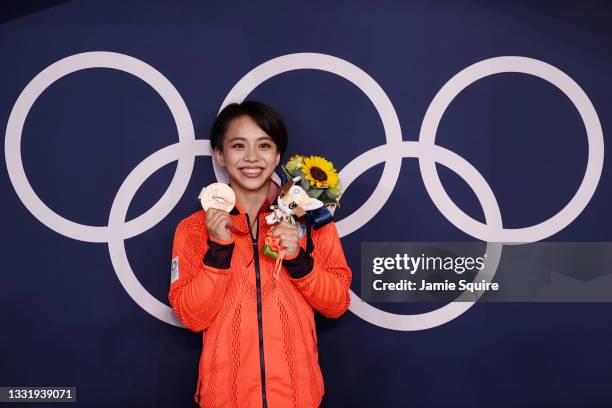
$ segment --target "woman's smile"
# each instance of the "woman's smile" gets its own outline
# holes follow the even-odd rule
[[[241,169],[240,169],[242,174],[249,178],[256,178],[260,176],[263,172],[263,169],[258,167],[246,167]]]
[[[220,165],[226,168],[231,180],[231,186],[240,197],[242,192],[262,191],[267,194],[269,180],[280,159],[280,154],[273,139],[255,123],[251,117],[245,115],[234,119],[230,122],[224,136],[222,151],[215,151],[217,159]]]

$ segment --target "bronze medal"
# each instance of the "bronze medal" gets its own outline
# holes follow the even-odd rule
[[[199,197],[202,207],[206,211],[210,208],[215,208],[230,212],[234,206],[236,201],[235,194],[231,188],[231,187],[223,183],[213,183],[202,189]]]

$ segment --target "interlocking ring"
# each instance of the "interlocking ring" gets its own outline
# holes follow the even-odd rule
[[[390,100],[379,84],[365,72],[351,63],[333,56],[316,53],[299,53],[285,55],[263,63],[246,74],[231,90],[221,105],[221,109],[231,102],[243,100],[261,83],[281,73],[301,69],[321,70],[343,77],[358,87],[370,100],[381,118],[387,142],[361,154],[339,172],[345,190],[361,174],[373,166],[384,162],[382,177],[372,195],[354,212],[336,223],[341,238],[355,231],[372,219],[385,204],[397,182],[403,157],[417,158],[427,191],[435,205],[450,222],[467,234],[487,242],[487,262],[476,278],[491,281],[501,258],[502,242],[526,243],[542,240],[560,231],[578,217],[592,197],[601,176],[604,155],[603,134],[597,113],[587,95],[571,78],[558,69],[539,60],[522,57],[500,57],[483,60],[459,72],[444,85],[432,101],[424,117],[418,142],[403,141],[398,117]],[[148,64],[130,56],[111,52],[87,52],[70,56],[54,63],[35,76],[20,94],[10,114],[5,137],[5,155],[8,174],[18,196],[25,206],[39,221],[60,234],[81,241],[107,243],[114,270],[122,285],[133,300],[147,312],[166,323],[183,327],[170,307],[153,297],[137,280],[129,263],[124,244],[125,239],[141,234],[159,223],[176,205],[186,190],[193,168],[195,156],[211,156],[209,140],[196,140],[191,118],[183,99],[168,79]],[[111,68],[129,73],[147,82],[166,102],[175,120],[179,141],[152,154],[137,165],[121,185],[112,204],[107,226],[89,226],[70,221],[48,208],[36,194],[27,179],[21,157],[21,136],[26,117],[37,98],[55,81],[73,72],[90,68]],[[582,183],[573,198],[558,214],[535,226],[505,230],[497,201],[489,185],[479,172],[461,156],[435,144],[436,131],[441,118],[451,102],[463,89],[478,80],[490,75],[505,72],[517,72],[537,76],[555,85],[574,103],[585,125],[589,148],[587,168]],[[378,309],[363,301],[351,290],[351,311],[364,320],[381,327],[403,331],[421,330],[441,325],[459,316],[473,305],[475,301],[453,302],[430,312],[412,315],[395,314]],[[172,181],[158,202],[140,216],[126,222],[127,210],[137,190],[156,170],[176,160],[178,164]],[[467,215],[453,203],[442,186],[435,167],[436,162],[444,165],[464,179],[476,195],[484,211],[486,223],[480,223]],[[216,162],[213,156],[213,169],[218,182],[229,182],[228,175]]]

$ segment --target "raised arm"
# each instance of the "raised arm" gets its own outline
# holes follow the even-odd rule
[[[350,302],[350,288],[352,277],[352,272],[346,261],[339,236],[334,222],[330,222],[318,230],[312,230],[314,249],[311,256],[301,246],[299,252],[292,258],[283,260],[283,266],[287,269],[291,280],[296,286],[310,305],[326,317],[335,318],[339,317],[348,309]]]
[[[196,332],[204,330],[212,323],[221,307],[231,274],[231,260],[235,243],[233,238],[225,241],[218,240],[208,235],[206,226],[188,217],[177,226],[174,237],[172,256],[171,283],[168,298],[175,313],[182,323],[189,329]]]

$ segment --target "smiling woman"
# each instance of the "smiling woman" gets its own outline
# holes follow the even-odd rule
[[[318,349],[314,314],[315,310],[327,317],[337,318],[349,308],[352,273],[346,261],[334,221],[312,231],[313,249],[308,247],[306,234],[299,239],[296,226],[285,222],[271,227],[264,219],[271,214],[270,204],[277,198],[279,187],[271,178],[287,145],[287,132],[281,117],[266,105],[253,101],[245,101],[240,104],[230,104],[221,111],[212,127],[210,140],[215,159],[228,172],[236,199],[235,207],[230,212],[214,208],[199,211],[181,221],[175,232],[172,259],[173,276],[168,299],[179,319],[192,331],[205,331],[206,335],[199,366],[199,376],[195,399],[201,407],[318,407],[324,394],[323,376],[318,361]],[[264,239],[268,233],[277,238],[286,251],[279,277],[274,278],[275,260],[263,255]],[[309,173],[321,183],[330,182],[323,169],[318,173],[314,170]],[[325,169],[325,163],[315,162],[311,168]]]
[[[263,104],[253,101],[245,101],[241,104],[231,104],[224,108],[213,125],[211,132],[211,143],[216,159],[220,166],[225,168],[231,179],[230,185],[234,191],[239,202],[244,205],[244,209],[251,220],[255,220],[259,209],[258,204],[262,203],[267,196],[271,180],[271,176],[287,146],[287,133],[285,125],[280,117],[275,111]]]

